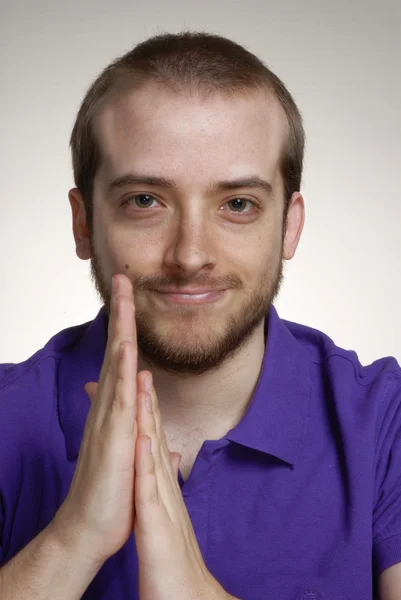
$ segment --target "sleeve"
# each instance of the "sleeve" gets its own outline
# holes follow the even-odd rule
[[[377,577],[385,569],[401,561],[401,375],[395,374],[388,379],[385,395],[385,401],[378,422],[375,453],[375,484],[372,528],[373,532],[373,563]]]

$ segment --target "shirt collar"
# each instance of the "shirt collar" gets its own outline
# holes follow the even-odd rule
[[[305,441],[309,416],[309,400],[311,387],[309,361],[304,349],[292,334],[284,321],[280,319],[275,308],[271,306],[268,316],[265,321],[265,338],[267,342],[260,376],[247,410],[239,423],[224,436],[228,440],[258,451],[273,455],[294,466],[300,455]],[[78,327],[83,328],[83,333],[76,343],[69,348],[60,360],[58,379],[59,401],[59,415],[66,442],[67,458],[71,460],[77,457],[82,440],[86,419],[91,404],[83,386],[90,381],[98,381],[104,357],[107,340],[108,319],[103,306],[93,321]]]
[[[274,306],[271,306],[268,316],[265,321],[265,337],[267,341],[260,376],[247,410],[239,423],[225,435],[227,439],[252,449],[272,455],[294,466],[301,454],[306,438],[308,423],[311,386],[310,365],[308,355],[303,347],[293,335],[284,321],[280,319]]]

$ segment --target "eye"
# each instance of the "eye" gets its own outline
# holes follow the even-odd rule
[[[231,206],[230,214],[235,214],[241,216],[249,216],[259,209],[259,206],[255,202],[245,198],[238,197],[226,202],[222,208],[227,205]],[[149,194],[142,193],[131,196],[124,201],[122,205],[127,205],[135,212],[145,212],[152,207],[152,202],[158,203],[155,197]],[[246,205],[250,205],[250,209],[246,210]]]
[[[128,198],[124,203],[134,207],[134,208],[138,208],[147,209],[151,205],[152,201],[156,201],[154,197],[148,194],[138,194]]]
[[[238,197],[231,200],[226,203],[234,207],[234,210],[232,212],[239,214],[247,214],[251,213],[253,209],[257,208],[256,204],[250,200],[245,198]],[[252,209],[247,211],[243,210],[244,205],[246,205],[246,203],[250,204],[252,208]],[[242,207],[241,205],[242,202]]]

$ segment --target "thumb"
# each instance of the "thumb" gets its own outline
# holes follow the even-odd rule
[[[95,395],[97,390],[98,384],[97,382],[89,382],[85,384],[84,389],[84,390],[87,394],[91,402],[93,402]]]

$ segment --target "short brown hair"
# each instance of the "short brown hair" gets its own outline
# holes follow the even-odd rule
[[[292,96],[278,77],[257,57],[242,46],[222,36],[199,32],[183,32],[178,34],[165,33],[152,37],[136,46],[130,51],[109,64],[89,88],[78,111],[70,141],[74,179],[84,199],[89,231],[92,232],[93,212],[93,182],[101,160],[101,152],[93,131],[92,122],[100,103],[110,95],[151,80],[160,82],[173,89],[189,87],[232,94],[254,89],[268,89],[279,101],[286,114],[289,127],[289,135],[281,159],[281,173],[284,185],[285,216],[293,192],[300,190],[302,174],[305,138],[301,115]]]

